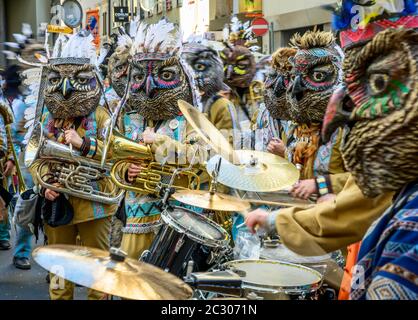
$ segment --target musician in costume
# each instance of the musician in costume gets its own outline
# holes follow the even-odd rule
[[[70,147],[79,152],[81,156],[87,159],[100,160],[102,155],[104,131],[110,124],[109,113],[103,108],[99,104],[102,93],[97,72],[97,58],[92,35],[85,31],[70,36],[68,40],[62,37],[58,38],[52,57],[44,67],[46,79],[43,95],[44,106],[38,102],[37,117],[40,112],[42,128],[45,134],[45,138]],[[77,235],[85,246],[108,250],[109,246],[110,218],[115,212],[118,204],[105,204],[72,195],[68,196],[68,202],[61,192],[42,187],[40,193],[44,200],[44,206],[50,206],[59,205],[61,215],[65,212],[64,216],[55,221],[50,218],[44,225],[44,230],[48,238],[48,244],[77,244]],[[47,179],[49,183],[60,188],[64,187],[57,180],[62,169],[58,169],[56,164],[52,163],[40,173],[40,160],[35,160],[30,168],[35,183],[39,184],[38,175],[43,179]],[[51,275],[50,292],[51,299],[72,299],[75,285],[58,277]],[[114,189],[109,179],[103,178],[96,181],[89,181],[93,189],[104,192]],[[92,290],[88,290],[88,299],[103,299],[106,295]],[[35,118],[35,125],[40,120]],[[70,216],[73,211],[72,219],[68,221]],[[44,218],[47,211],[43,211]]]
[[[350,296],[351,299],[417,299],[418,289],[416,282],[417,259],[416,255],[418,235],[417,198],[416,180],[417,176],[417,90],[417,32],[418,24],[416,3],[405,0],[396,7],[384,3],[364,5],[365,20],[360,20],[361,27],[352,30],[350,22],[353,17],[351,10],[353,1],[345,1],[336,13],[335,24],[341,31],[340,36],[346,55],[344,62],[345,82],[348,89],[337,93],[329,105],[323,132],[324,138],[328,138],[335,127],[352,120],[353,127],[343,148],[343,158],[352,174],[343,191],[334,199],[307,210],[283,209],[267,218],[267,214],[259,211],[251,214],[247,223],[251,227],[257,224],[276,230],[281,234],[282,241],[293,250],[309,254],[320,249],[327,251],[336,246],[348,245],[360,240],[364,236],[358,254]]]
[[[110,57],[108,61],[108,72],[107,76],[109,80],[110,87],[105,91],[106,98],[111,110],[115,112],[120,101],[123,97],[125,93],[129,80],[128,70],[129,66],[130,51],[132,46],[132,37],[136,27],[136,19],[131,24],[131,34],[126,33],[124,29],[120,29],[118,37],[114,39],[115,43],[114,53]],[[124,226],[124,218],[121,214],[117,214],[112,217],[110,241],[111,247],[120,247],[122,240],[122,229]],[[126,112],[131,109],[128,104],[125,104],[124,111]]]
[[[230,99],[236,107],[240,129],[248,132],[251,131],[251,122],[255,113],[260,109],[263,103],[263,86],[261,81],[254,81],[257,66],[253,52],[259,49],[255,44],[258,42],[253,38],[253,34],[248,22],[243,25],[236,17],[232,17],[231,26],[225,29],[224,42],[226,46],[220,53],[224,66],[225,83],[231,88]],[[251,149],[253,143],[247,138],[240,139],[236,136],[235,147],[238,149]],[[241,134],[245,137],[245,132]]]
[[[344,55],[341,49],[336,43],[334,35],[330,32],[316,31],[309,31],[302,35],[296,34],[291,38],[291,43],[297,50],[295,56],[289,59],[293,65],[292,71],[294,78],[287,91],[287,98],[290,116],[295,124],[292,136],[293,142],[287,145],[287,152],[292,163],[300,168],[300,180],[297,185],[293,187],[292,193],[295,197],[306,199],[315,194],[323,196],[329,193],[338,193],[344,185],[348,176],[345,169],[340,150],[341,144],[348,132],[348,127],[339,128],[333,133],[329,142],[325,143],[321,140],[320,131],[326,108],[331,95],[341,84],[343,76],[341,66]]]
[[[14,116],[14,122],[11,127],[12,131],[12,138],[20,166],[19,167],[25,181],[26,187],[32,187],[33,183],[31,175],[23,163],[23,152],[24,147],[23,140],[26,132],[24,115],[29,106],[33,103],[35,103],[29,95],[30,91],[28,82],[32,76],[32,70],[29,65],[17,62],[18,57],[29,63],[35,63],[39,62],[37,56],[45,54],[45,48],[41,43],[33,38],[33,34],[31,26],[27,23],[23,23],[21,33],[14,33],[15,42],[7,42],[5,46],[14,51],[8,51],[11,64],[5,72],[5,84],[4,97],[10,105]],[[32,232],[16,224],[16,235],[15,248],[13,258],[13,263],[16,268],[26,270],[31,268],[30,262],[29,258],[32,250]],[[15,182],[16,179],[12,179],[11,188],[12,193],[17,193],[19,187]],[[42,40],[45,30],[38,29],[38,37]]]
[[[255,149],[261,151],[266,151],[285,158],[286,146],[291,135],[293,125],[291,119],[289,111],[289,106],[286,95],[286,91],[291,82],[291,77],[292,65],[289,59],[295,56],[297,50],[294,48],[286,48],[279,48],[272,56],[272,61],[270,71],[267,75],[264,94],[265,106],[256,113],[254,127],[256,138],[256,144]]]
[[[219,130],[232,142],[232,130],[238,128],[238,122],[237,113],[233,104],[227,99],[221,96],[220,93],[224,88],[224,80],[223,65],[222,61],[219,57],[218,53],[202,40],[200,42],[196,41],[191,41],[184,46],[183,53],[183,57],[185,60],[194,71],[197,85],[201,94],[201,101],[203,108],[202,112],[206,113],[209,119],[215,126]]]
[[[149,145],[158,162],[177,165],[181,163],[186,164],[195,158],[195,162],[202,164],[207,156],[206,149],[200,147],[192,128],[181,113],[177,103],[180,98],[196,106],[200,106],[198,90],[194,82],[192,70],[181,57],[182,43],[180,30],[173,24],[163,19],[156,24],[148,25],[142,22],[139,26],[132,44],[130,65],[129,98],[127,103],[132,110],[123,113],[123,128],[120,128],[126,137],[143,144]],[[160,224],[161,199],[153,194],[139,194],[128,191],[125,198],[126,225],[123,229],[123,235],[121,247],[131,258],[138,259],[144,251],[148,249]],[[123,168],[120,174],[128,183],[132,183],[141,171],[141,166],[131,164]]]
[[[9,192],[8,177],[12,175],[14,168],[14,161],[12,153],[12,141],[6,136],[5,122],[2,116],[0,119],[0,169],[1,183],[0,187],[1,191],[0,198],[0,250],[8,250],[11,248],[10,239],[10,226],[8,210],[8,206],[11,200],[12,196]],[[7,109],[11,110],[9,103],[3,93],[2,87],[0,89],[0,100],[2,111]]]
[[[115,110],[120,100],[123,96],[125,92],[128,81],[128,71],[130,52],[132,44],[132,35],[128,34],[121,28],[120,35],[117,37],[116,41],[114,53],[111,55],[108,61],[108,71],[107,76],[109,80],[109,87],[106,91],[106,96],[111,110]],[[130,107],[126,106],[124,107],[127,109]]]

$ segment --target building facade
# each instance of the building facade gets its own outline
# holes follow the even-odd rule
[[[337,1],[335,0],[263,0],[263,9],[264,17],[269,21],[271,29],[269,33],[263,37],[263,51],[271,53],[280,47],[287,46],[292,35],[296,32],[302,33],[315,27],[321,30],[331,30],[331,13],[324,8],[325,5],[336,5]]]

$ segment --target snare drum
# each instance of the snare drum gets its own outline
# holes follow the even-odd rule
[[[225,263],[224,267],[238,274],[243,279],[242,288],[244,293],[244,297],[260,297],[265,299],[278,300],[290,300],[307,299],[315,295],[322,283],[322,275],[317,271],[311,268],[295,264],[277,261],[265,260],[236,260]]]
[[[209,269],[214,262],[211,258],[219,252],[227,248],[230,240],[227,232],[221,227],[204,216],[191,210],[180,207],[173,207],[162,212],[161,217],[164,223],[155,238],[149,250],[142,255],[141,260],[161,268],[180,277],[185,276],[188,262],[193,260],[194,266],[193,271],[205,271]]]
[[[260,258],[263,259],[298,264],[315,269],[323,275],[323,286],[321,290],[323,291],[322,298],[327,299],[335,299],[341,283],[344,269],[335,261],[332,254],[327,254],[320,256],[301,256],[287,248],[282,244],[265,241],[260,253]]]

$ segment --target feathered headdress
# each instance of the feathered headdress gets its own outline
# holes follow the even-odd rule
[[[333,29],[340,32],[340,38],[342,47],[344,48],[356,43],[370,40],[378,33],[390,27],[418,28],[417,5],[415,0],[340,0],[334,12],[332,22]]]
[[[120,38],[120,46],[131,44],[130,53],[131,58],[136,61],[147,60],[164,60],[173,57],[177,57],[182,68],[187,76],[193,96],[194,106],[202,110],[201,100],[192,69],[181,57],[183,46],[182,40],[183,36],[179,27],[170,22],[165,17],[155,24],[148,24],[144,22],[140,22],[139,19],[135,19],[133,23],[130,27],[130,36],[132,42],[126,37]],[[122,99],[114,113],[118,115],[124,106],[126,99]],[[125,92],[125,96],[127,96],[129,89],[129,84]],[[118,117],[114,117],[114,124]]]
[[[65,38],[58,39],[54,47],[53,54],[51,58],[54,60],[60,60],[64,61],[69,60],[65,63],[77,63],[77,59],[82,63],[88,63],[96,66],[98,61],[97,56],[96,50],[95,46],[93,42],[94,38],[90,32],[85,30],[83,30],[75,34],[71,35],[66,41]]]
[[[165,19],[161,19],[158,23],[150,25],[143,22],[139,23],[137,29],[133,42],[131,50],[131,54],[136,60],[147,59],[155,59],[160,58],[164,59],[170,56],[180,56],[182,45],[182,34],[178,27]]]
[[[225,28],[223,30],[223,37],[226,44],[234,46],[239,45],[244,46],[248,48],[253,52],[257,51],[261,48],[256,45],[258,40],[254,38],[254,34],[251,26],[249,21],[242,23],[236,16],[232,17],[230,25],[225,25]]]

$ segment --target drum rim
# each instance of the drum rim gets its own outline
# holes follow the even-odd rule
[[[267,263],[285,265],[294,267],[308,271],[314,274],[318,277],[318,281],[310,284],[298,286],[289,286],[267,285],[263,285],[255,283],[242,279],[244,287],[253,291],[266,292],[274,290],[279,292],[277,293],[284,293],[289,294],[294,293],[298,294],[303,293],[311,293],[317,291],[321,287],[323,280],[323,275],[315,269],[299,264],[291,263],[277,260],[253,259],[243,260],[235,260],[229,261],[223,264],[223,266],[233,266],[234,264],[238,265],[244,263]]]
[[[185,228],[176,221],[171,215],[167,213],[169,209],[164,209],[161,214],[163,221],[178,232],[184,234],[194,241],[206,246],[215,248],[220,247],[226,247],[229,243],[230,237],[226,230],[216,223],[203,215],[200,215],[201,218],[220,231],[225,236],[224,239],[219,240],[213,239],[209,239],[199,235],[189,229]],[[187,211],[193,214],[199,215],[200,214],[190,209],[178,206],[172,206],[172,208]]]

